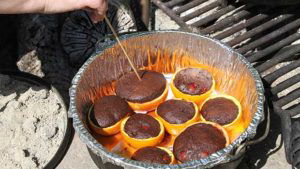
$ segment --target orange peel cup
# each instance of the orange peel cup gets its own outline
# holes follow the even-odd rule
[[[176,160],[174,155],[172,151],[167,148],[159,146],[155,146],[158,148],[168,153],[171,158],[171,162],[168,164],[176,164]],[[136,151],[138,151],[137,149],[133,154],[132,152],[131,159],[132,157]]]
[[[223,126],[227,131],[229,135],[231,142],[235,140],[238,136],[240,134],[246,129],[242,116],[242,108],[240,102],[234,97],[229,95],[223,94],[217,94],[219,95],[215,95],[211,96],[208,98],[202,103],[200,107],[200,112],[203,106],[208,100],[216,98],[225,98],[230,100],[234,102],[234,103],[238,108],[238,114],[234,121],[233,121],[229,124],[223,125]],[[199,112],[201,121],[207,121],[201,114]]]
[[[164,138],[160,144],[158,144],[158,146],[168,148],[172,148],[175,140],[176,138],[176,136],[169,134],[165,134]]]
[[[177,70],[172,78],[170,85],[171,89],[173,93],[176,98],[180,98],[191,101],[195,102],[196,104],[200,104],[202,102],[212,94],[212,93],[215,89],[215,81],[213,77],[212,78],[212,85],[210,89],[207,92],[200,95],[194,95],[186,94],[182,92],[178,89],[176,87],[174,83],[174,80],[178,72],[187,68],[185,68]],[[200,69],[207,70],[200,67],[187,67],[190,68],[198,68]]]
[[[230,139],[228,133],[225,128],[218,124],[213,122],[205,121],[201,121],[203,122],[200,122],[192,124],[192,125],[200,123],[209,124],[219,129],[223,134],[223,135],[225,138],[226,143],[225,146],[226,148],[230,143]]]
[[[122,137],[127,144],[132,147],[137,149],[149,146],[155,146],[159,144],[163,139],[164,138],[165,130],[163,125],[161,121],[156,118],[155,119],[159,122],[160,128],[161,129],[158,135],[155,137],[144,139],[139,139],[130,137],[127,133],[126,133],[124,128],[126,123],[129,118],[128,116],[127,118],[122,121],[121,126],[121,133]]]
[[[169,155],[171,158],[171,162],[168,164],[176,164],[175,156],[174,155],[172,151],[167,148],[163,147],[159,147],[159,146],[156,148],[160,148],[162,150],[166,151]]]
[[[99,127],[94,124],[90,117],[91,113],[93,107],[91,107],[88,113],[88,119],[89,125],[92,130],[98,134],[105,136],[109,136],[114,135],[120,132],[120,128],[121,124],[122,121],[130,115],[125,116],[123,119],[122,119],[113,125],[108,127],[104,128]]]
[[[168,122],[158,115],[157,110],[156,108],[155,113],[155,115],[163,124],[168,133],[175,136],[181,133],[188,126],[199,121],[200,120],[198,107],[194,102],[189,101],[189,102],[193,103],[195,109],[195,113],[193,117],[189,120],[186,122],[182,124],[172,124]],[[180,100],[182,99],[178,99],[176,100]]]
[[[127,101],[130,107],[135,111],[149,111],[153,110],[161,103],[165,101],[168,95],[168,85],[167,83],[164,91],[159,97],[158,97],[151,101],[143,103],[138,103]]]

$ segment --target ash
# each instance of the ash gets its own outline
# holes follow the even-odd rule
[[[62,110],[61,102],[53,92],[45,89],[12,79],[8,76],[0,75],[0,145],[0,165],[2,169],[12,168],[16,169],[20,168],[25,169],[37,169],[44,168],[45,166],[50,160],[58,149],[63,137],[65,130],[63,121],[65,112]]]

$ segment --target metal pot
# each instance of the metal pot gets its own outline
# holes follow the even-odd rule
[[[100,97],[106,94],[112,82],[116,80],[125,73],[132,71],[120,48],[114,41],[109,41],[105,44],[97,47],[98,49],[86,63],[82,67],[73,79],[70,91],[71,102],[69,111],[73,118],[73,125],[82,140],[97,156],[101,157],[103,163],[107,163],[110,165],[119,166],[125,168],[191,168],[210,168],[233,160],[233,152],[243,144],[255,136],[257,127],[264,118],[264,90],[262,82],[258,73],[246,59],[231,48],[220,42],[205,36],[196,34],[176,31],[154,31],[152,32],[140,32],[122,36],[121,38],[135,66],[139,68],[149,66],[149,64],[156,64],[161,63],[157,66],[162,70],[172,70],[178,67],[192,65],[197,62],[214,67],[215,71],[213,74],[219,87],[222,92],[229,93],[238,99],[243,100],[242,105],[244,110],[243,117],[248,127],[236,140],[227,147],[213,154],[206,158],[177,165],[167,165],[149,164],[131,160],[108,151],[94,137],[88,127],[86,118],[88,109],[95,98]],[[196,62],[186,62],[185,57],[192,59]],[[169,64],[170,59],[172,64],[171,69]]]

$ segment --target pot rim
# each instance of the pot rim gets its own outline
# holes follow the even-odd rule
[[[127,168],[173,168],[171,169],[180,168],[206,168],[230,161],[231,157],[230,158],[229,153],[237,147],[244,141],[248,138],[252,138],[256,135],[256,130],[259,124],[264,118],[264,89],[262,81],[259,74],[255,68],[246,59],[246,58],[224,43],[204,35],[174,30],[163,30],[165,31],[160,31],[138,32],[125,35],[120,37],[121,40],[148,35],[162,33],[175,33],[192,35],[196,38],[203,38],[211,41],[226,49],[226,50],[237,55],[238,59],[242,61],[250,72],[255,82],[256,89],[258,96],[258,102],[257,109],[251,122],[245,131],[232,143],[223,149],[205,158],[199,160],[191,161],[186,163],[173,165],[169,165],[149,164],[141,162],[128,159],[120,156],[114,153],[107,151],[89,132],[84,126],[81,121],[79,117],[78,112],[76,109],[76,89],[79,82],[81,78],[86,69],[98,56],[102,54],[105,49],[110,48],[115,44],[115,41],[112,41],[103,47],[98,49],[94,53],[84,64],[80,69],[73,79],[71,88],[69,92],[70,96],[70,107],[69,111],[72,116],[73,120],[73,126],[83,142],[98,155],[101,157],[104,163],[108,162]]]

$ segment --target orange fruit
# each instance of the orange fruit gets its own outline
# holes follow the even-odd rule
[[[180,69],[176,71],[171,81],[170,86],[173,93],[176,98],[180,98],[191,101],[195,102],[196,104],[200,104],[202,102],[211,95],[215,88],[215,81],[213,77],[212,78],[212,84],[210,89],[204,93],[199,95],[192,95],[181,92],[176,86],[175,87],[174,80],[179,71],[183,70],[188,68],[183,68],[185,69]],[[190,68],[197,68],[199,67],[187,67]],[[205,70],[206,69],[199,68],[199,69]]]
[[[155,118],[157,118],[157,116],[155,112],[155,110],[147,112],[147,115],[149,115]]]
[[[209,124],[219,129],[223,134],[225,138],[226,142],[225,147],[227,147],[230,143],[230,139],[228,133],[224,127],[216,123],[207,121],[200,121],[202,122],[198,122],[190,125],[188,127],[193,125],[195,124],[202,123]]]
[[[211,96],[204,101],[201,105],[200,107],[200,113],[203,105],[208,101],[212,99],[219,98],[224,98],[230,100],[236,105],[238,109],[238,113],[236,118],[230,123],[228,124],[222,125],[228,132],[230,136],[230,140],[233,141],[233,139],[237,138],[237,136],[243,132],[244,132],[245,128],[246,128],[243,121],[242,114],[242,108],[240,103],[237,99],[232,96],[223,94],[219,94],[221,95],[215,95]],[[201,122],[202,121],[208,121],[202,116],[201,112],[200,115]]]
[[[176,138],[173,147],[173,153],[177,160],[184,163],[189,161],[202,159],[207,157],[213,153],[225,148],[230,144],[228,134],[226,130],[220,125],[216,123],[210,122],[199,122],[193,124],[189,126],[181,133]]]
[[[138,103],[127,101],[129,105],[133,110],[138,111],[149,111],[153,110],[161,103],[165,101],[168,95],[168,85],[166,85],[166,87],[163,93],[158,97],[151,101],[142,103]]]
[[[121,134],[124,140],[125,141],[132,147],[137,148],[137,149],[149,146],[155,146],[160,143],[163,139],[164,138],[165,130],[163,125],[161,121],[160,122],[157,118],[153,118],[159,123],[160,129],[160,130],[159,134],[155,137],[153,137],[145,139],[141,139],[133,138],[128,135],[125,130],[125,125],[127,121],[130,117],[128,117],[124,119],[121,124]]]
[[[160,144],[157,145],[161,147],[172,148],[176,137],[176,136],[168,134],[170,133],[165,133],[165,134],[164,138]]]
[[[155,109],[159,104],[165,100],[168,94],[168,86],[167,81],[163,74],[158,72],[147,70],[139,70],[138,73],[141,79],[139,80],[134,72],[130,72],[121,77],[116,83],[115,89],[116,95],[117,95],[126,100],[133,110],[138,111],[150,111]]]
[[[138,150],[127,143],[127,142],[123,140],[122,148],[122,153],[121,154],[129,158],[136,152],[134,151],[136,151]],[[121,134],[122,140],[123,138],[123,137]]]
[[[98,127],[97,125],[93,123],[93,120],[92,122],[90,115],[91,117],[91,112],[93,107],[91,107],[88,113],[88,119],[89,125],[92,130],[98,134],[106,136],[114,135],[120,132],[120,130],[121,122],[129,116],[130,115],[128,115],[113,125],[105,128]]]
[[[174,155],[171,150],[170,150],[167,148],[158,146],[152,147],[154,146],[148,146],[150,147],[145,147],[137,150],[132,154],[131,159],[140,161],[147,160],[151,160],[147,158],[149,158],[149,157],[145,157],[145,156],[150,155],[150,156],[151,159],[153,154],[158,149],[159,149],[165,152],[169,155],[170,159],[170,163],[166,163],[169,164],[175,164],[176,161]],[[156,160],[157,158],[158,157],[154,157]],[[140,157],[144,159],[142,160],[140,158]],[[137,159],[135,158],[138,157]],[[146,153],[148,154],[145,154]],[[141,160],[138,160],[139,159]]]
[[[189,120],[184,123],[180,124],[172,124],[165,120],[157,114],[157,108],[155,112],[155,115],[163,124],[168,133],[175,136],[179,134],[188,126],[194,123],[199,121],[199,115],[198,106],[193,102],[191,102],[194,106],[195,112],[193,117]],[[176,100],[182,100],[180,99],[173,99]],[[189,102],[191,101],[187,101]]]
[[[164,147],[157,147],[165,151],[170,155],[171,159],[170,165],[171,164],[175,164],[176,162],[175,157],[172,151]]]

